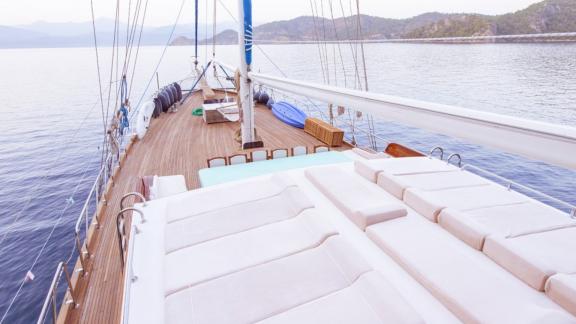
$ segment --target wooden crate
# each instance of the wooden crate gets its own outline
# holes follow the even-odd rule
[[[319,119],[315,118],[308,118],[305,122],[305,132],[313,136],[324,143],[332,147],[339,146],[343,145],[343,138],[344,132],[341,130]]]
[[[305,121],[304,131],[309,134],[315,137],[317,132],[318,126],[322,121],[316,118],[307,118]]]

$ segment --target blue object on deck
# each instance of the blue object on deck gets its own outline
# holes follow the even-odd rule
[[[272,105],[272,113],[280,120],[287,124],[297,128],[303,129],[304,125],[307,115],[303,111],[291,104],[286,102],[280,101],[282,102],[277,102]]]
[[[206,187],[229,182],[288,170],[302,168],[319,165],[323,165],[350,162],[352,160],[343,153],[335,151],[324,152],[291,157],[240,164],[202,169],[198,171],[201,187]]]

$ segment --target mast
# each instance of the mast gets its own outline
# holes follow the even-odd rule
[[[239,8],[239,37],[240,67],[239,102],[241,106],[241,136],[243,149],[247,149],[257,147],[262,147],[264,143],[257,141],[255,132],[254,121],[254,113],[253,90],[248,74],[251,70],[252,54],[252,11],[251,0],[238,0]]]
[[[195,34],[194,38],[195,46],[195,61],[194,59],[195,68],[197,67],[198,61],[198,0],[195,0]]]

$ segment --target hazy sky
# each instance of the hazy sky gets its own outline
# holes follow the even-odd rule
[[[393,18],[405,18],[431,11],[451,13],[470,12],[488,14],[499,14],[519,10],[539,0],[386,0],[360,0],[361,12],[370,15]],[[41,20],[51,22],[86,21],[90,19],[90,0],[0,0],[0,25],[14,25],[25,24]],[[253,0],[254,22],[258,23],[288,19],[303,15],[310,15],[310,0]],[[149,0],[149,6],[147,18],[147,25],[167,25],[173,23],[179,6],[182,0]],[[116,0],[94,0],[96,17],[114,17],[114,7]],[[180,19],[184,22],[191,22],[193,18],[193,0],[185,0],[184,13]],[[336,16],[341,16],[340,0],[323,0],[325,6],[325,15],[329,16],[327,2],[332,1]],[[236,15],[237,0],[219,0]],[[201,12],[201,20],[204,20],[206,3],[210,3],[210,12],[212,7],[213,0],[200,0]],[[218,20],[231,21],[230,17],[219,4]],[[123,7],[120,11],[125,12],[129,0],[120,0]],[[350,0],[341,0],[349,14],[348,7]],[[321,0],[313,0],[319,5]],[[131,0],[134,5],[138,0]]]

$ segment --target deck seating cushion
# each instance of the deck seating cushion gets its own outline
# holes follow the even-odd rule
[[[207,189],[191,192],[187,195],[182,195],[177,201],[176,199],[168,206],[166,220],[169,223],[181,219],[197,215],[225,207],[273,196],[279,194],[287,188],[296,186],[295,182],[287,176],[274,175],[269,178],[253,180],[220,187],[212,187]]]
[[[320,245],[327,237],[338,234],[336,230],[312,208],[304,211],[297,217],[287,220],[259,227],[178,250],[167,254],[165,258],[165,280],[166,294],[170,294],[189,286],[252,266],[260,264],[282,257],[297,253]]]
[[[403,205],[395,201],[385,192],[381,189],[369,183],[355,174],[347,172],[339,167],[323,167],[319,168],[312,168],[305,171],[305,175],[314,185],[319,190],[355,224],[363,230],[368,226],[373,224],[406,215],[406,210]]]
[[[183,175],[176,175],[172,176],[154,176],[152,179],[151,184],[149,188],[149,199],[157,199],[166,197],[182,193],[188,191],[186,184],[186,181]]]
[[[304,210],[314,206],[304,193],[297,187],[288,187],[275,195],[253,200],[206,212],[171,222],[166,225],[165,248],[167,253],[206,241],[246,230],[271,223],[288,219],[297,216]]]
[[[403,158],[378,159],[365,161],[355,161],[354,166],[356,172],[375,184],[379,173],[385,171],[390,174],[395,175],[402,175],[426,173],[452,171],[458,170],[458,168],[443,161],[437,159],[426,157],[407,157]]]
[[[354,148],[353,147],[352,152],[361,157],[368,160],[391,158],[389,157],[391,156],[386,153],[382,152],[370,152],[366,150],[359,148]]]
[[[546,294],[553,300],[575,316],[576,316],[576,273],[568,275],[566,274],[558,274],[551,277],[548,281],[546,285]]]
[[[520,194],[495,184],[486,185],[471,187],[467,187],[430,191],[413,188],[407,189],[404,195],[404,200],[406,204],[431,221],[436,222],[438,214],[445,208],[449,207],[461,211],[489,207],[517,204],[527,202],[529,198]]]
[[[364,274],[353,284],[346,288],[266,319],[258,323],[265,324],[291,324],[296,323],[300,324],[317,323],[348,323],[379,324],[384,323],[407,324],[425,323],[422,319],[404,300],[392,286],[378,273],[373,271]]]
[[[258,321],[335,292],[351,285],[363,274],[371,270],[369,266],[345,240],[337,235],[329,238],[319,247],[246,269],[196,285],[167,296],[165,300],[165,320],[166,324],[187,323],[208,323],[212,324],[229,323],[250,323]]]
[[[509,238],[495,235],[487,237],[485,242],[483,252],[496,262],[535,289],[543,291],[546,282],[550,276],[559,273],[569,274],[576,273],[576,257],[573,255],[576,250],[576,226],[560,229],[547,231]]]
[[[399,199],[403,199],[404,191],[408,188],[416,188],[427,191],[432,190],[437,190],[484,185],[489,184],[488,180],[467,171],[458,170],[456,171],[442,172],[424,173],[404,175],[395,175],[385,171],[380,172],[377,179],[378,185]]]
[[[572,219],[565,214],[558,210],[538,202],[527,202],[518,204],[490,207],[464,211],[448,208],[441,211],[438,217],[438,221],[441,226],[460,239],[472,247],[479,250],[483,248],[485,238],[487,235],[494,234],[509,237],[514,237],[525,234],[572,226],[576,226],[576,221]]]
[[[447,233],[439,226],[413,214],[371,226],[367,228],[368,236],[428,290],[463,322],[472,323],[573,323],[576,319],[540,292],[532,289],[493,262],[480,252],[472,249]]]

